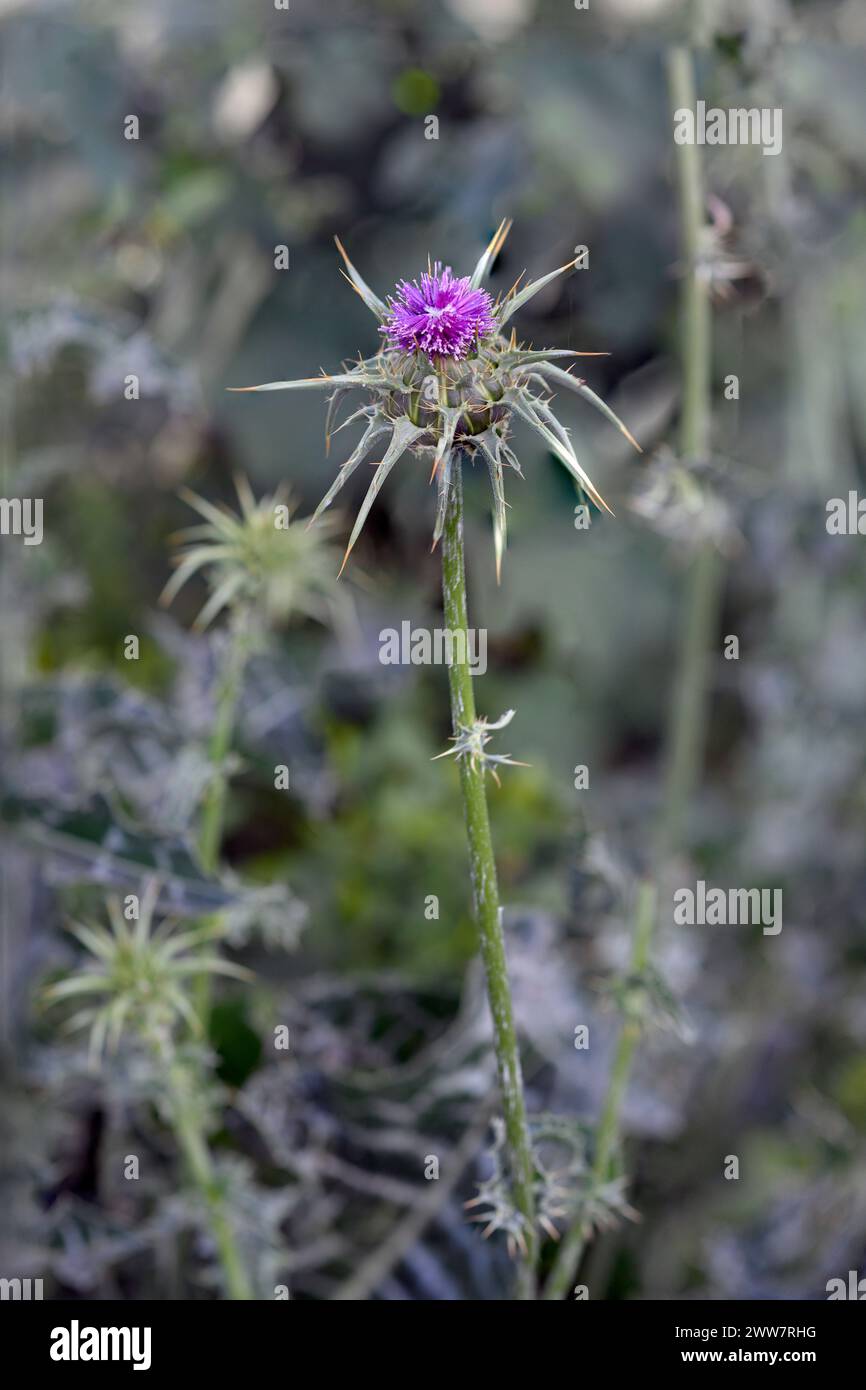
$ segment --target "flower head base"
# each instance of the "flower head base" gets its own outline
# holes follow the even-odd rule
[[[116,1048],[123,1032],[131,1032],[152,1046],[169,1045],[176,1026],[184,1022],[197,1035],[201,1030],[200,1022],[187,996],[188,977],[205,973],[218,973],[248,980],[249,972],[214,955],[202,955],[201,946],[216,936],[213,928],[203,927],[177,933],[167,918],[154,930],[153,921],[160,884],[152,879],[142,893],[136,921],[126,920],[119,898],[107,899],[109,926],[87,924],[72,926],[71,932],[88,951],[90,959],[85,967],[46,989],[43,997],[50,1003],[91,999],[92,1003],[69,1018],[68,1030],[89,1027],[91,1062],[97,1061],[106,1044]]]
[[[292,503],[280,489],[257,502],[245,477],[234,479],[240,505],[240,514],[215,505],[185,488],[181,491],[185,501],[204,519],[204,524],[182,530],[176,538],[182,545],[176,560],[176,571],[164,590],[160,601],[169,604],[188,580],[201,569],[206,575],[211,594],[196,620],[196,627],[204,631],[223,609],[246,608],[246,617],[254,616],[276,624],[294,616],[309,617],[323,623],[337,623],[341,616],[341,593],[334,581],[335,557],[328,524],[311,529],[292,520]]]
[[[524,476],[510,442],[513,423],[526,424],[599,508],[611,511],[577,459],[569,435],[549,406],[552,386],[574,391],[601,412],[639,449],[632,436],[615,414],[585,383],[557,365],[553,359],[608,355],[567,350],[534,350],[521,347],[507,324],[513,314],[553,280],[576,264],[572,261],[495,301],[480,288],[511,227],[503,222],[469,277],[456,278],[438,263],[416,283],[403,282],[387,304],[367,285],[337,242],[346,266],[346,278],[379,321],[384,341],[378,352],[336,374],[235,389],[247,391],[322,389],[330,392],[325,444],[329,447],[332,422],[346,393],[360,388],[367,398],[339,428],[360,421],[363,434],[313,514],[318,518],[375,446],[383,451],[351,532],[343,561],[344,567],[386,478],[407,451],[429,461],[437,489],[434,547],[444,528],[452,470],[466,460],[481,463],[489,472],[493,502],[493,525],[497,580],[506,543],[505,468]]]
[[[400,283],[396,297],[389,299],[389,315],[379,331],[387,337],[388,346],[406,353],[423,353],[432,358],[449,358],[456,361],[465,358],[471,349],[477,352],[480,341],[494,333],[496,328],[492,298],[487,291],[473,287],[469,277],[455,278],[450,267],[443,268],[438,261],[429,273],[422,274],[419,281]]]

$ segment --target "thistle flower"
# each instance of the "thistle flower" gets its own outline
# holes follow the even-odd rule
[[[334,582],[334,554],[329,523],[311,529],[291,520],[293,507],[283,488],[256,501],[247,479],[238,477],[234,480],[240,506],[240,514],[210,502],[187,489],[180,490],[185,501],[204,519],[204,524],[183,529],[175,538],[182,543],[175,561],[177,569],[161,595],[161,603],[169,604],[188,580],[201,569],[205,571],[211,593],[194,624],[204,631],[222,610],[246,604],[270,623],[277,623],[296,613],[324,623],[336,622],[341,612],[341,592]]]
[[[326,448],[330,446],[331,426],[344,396],[357,389],[366,393],[366,399],[340,427],[361,421],[363,434],[313,515],[318,518],[378,442],[388,438],[350,535],[343,562],[344,568],[373,504],[390,472],[407,451],[432,463],[430,481],[438,484],[433,540],[434,547],[443,533],[452,466],[461,455],[488,468],[492,492],[494,540],[497,580],[506,543],[505,468],[524,476],[510,441],[515,418],[529,426],[600,509],[611,511],[576,457],[570,437],[550,408],[551,386],[575,391],[601,412],[639,449],[626,427],[584,381],[558,366],[553,359],[608,354],[524,348],[506,327],[513,314],[555,278],[575,266],[573,261],[494,301],[480,286],[504,243],[511,224],[504,220],[469,277],[457,277],[438,262],[413,283],[401,282],[386,303],[369,288],[337,241],[352,286],[379,321],[383,342],[377,353],[336,374],[235,389],[250,391],[320,389],[330,392],[326,426]]]
[[[450,267],[443,268],[438,261],[430,273],[422,274],[420,281],[399,283],[397,297],[389,299],[390,314],[379,331],[387,337],[389,346],[405,353],[425,353],[432,358],[440,357],[462,360],[472,346],[476,348],[481,338],[492,335],[496,328],[491,297],[488,292],[472,286],[469,277],[455,278]]]
[[[187,1023],[194,1033],[200,1033],[200,1022],[186,995],[186,982],[192,976],[217,973],[247,980],[250,972],[215,955],[203,955],[200,947],[215,936],[212,926],[177,932],[168,918],[154,929],[153,919],[160,886],[158,880],[149,880],[141,896],[137,921],[126,921],[119,898],[109,897],[106,904],[109,926],[77,923],[69,929],[91,956],[86,966],[44,990],[44,998],[49,1004],[90,999],[97,1001],[70,1017],[68,1030],[89,1027],[91,1062],[99,1058],[106,1044],[115,1049],[126,1030],[155,1045],[169,1041],[178,1023]]]

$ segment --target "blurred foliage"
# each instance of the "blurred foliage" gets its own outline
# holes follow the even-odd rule
[[[471,622],[490,629],[490,671],[478,685],[482,713],[517,708],[509,749],[532,767],[508,770],[491,803],[534,1107],[594,1115],[604,1087],[612,1025],[594,985],[623,963],[631,876],[646,864],[658,802],[682,574],[697,521],[675,452],[678,240],[663,51],[684,29],[676,0],[611,0],[581,13],[554,0],[294,0],[286,13],[229,0],[147,4],[13,0],[3,6],[3,288],[14,391],[4,437],[4,495],[44,497],[45,543],[29,549],[3,538],[0,571],[0,721],[8,818],[33,832],[4,849],[12,1127],[5,1172],[16,1271],[49,1274],[53,1293],[90,1297],[212,1297],[212,1253],[172,1169],[149,1077],[126,1058],[97,1082],[27,1003],[44,973],[70,963],[60,915],[129,877],[128,846],[183,845],[199,787],[220,645],[189,633],[205,589],[191,583],[168,617],[157,612],[174,532],[188,521],[178,486],[230,503],[237,472],[261,495],[286,481],[309,513],[345,453],[340,434],[325,459],[321,399],[227,396],[225,386],[328,370],[376,341],[368,314],[339,276],[335,232],[379,293],[436,257],[467,268],[504,214],[516,224],[492,279],[497,293],[590,247],[590,266],[540,295],[519,323],[527,341],[612,353],[581,368],[646,447],[639,461],[576,402],[563,410],[579,452],[618,514],[575,531],[573,489],[535,445],[518,437],[526,480],[514,486],[502,586],[494,584],[484,479],[467,479]],[[866,663],[863,538],[826,535],[825,502],[866,486],[865,17],[860,0],[718,0],[698,79],[708,104],[784,107],[784,150],[706,147],[706,185],[731,216],[717,267],[748,266],[714,310],[714,458],[689,476],[729,547],[721,632],[740,635],[740,661],[714,660],[707,778],[692,813],[685,878],[785,889],[780,937],[662,924],[655,965],[688,1014],[694,1045],[664,1034],[641,1051],[625,1115],[640,1222],[604,1236],[586,1259],[593,1297],[812,1298],[866,1258],[863,722]],[[407,467],[383,490],[349,574],[359,619],[355,639],[339,641],[310,625],[281,632],[246,674],[224,848],[234,878],[203,884],[192,858],[175,877],[175,907],[243,897],[276,878],[308,912],[299,950],[286,957],[262,929],[237,949],[258,983],[220,992],[211,1037],[228,1101],[218,1141],[262,1285],[285,1278],[300,1297],[498,1298],[507,1286],[507,1257],[465,1225],[461,1204],[481,1178],[492,1076],[476,971],[455,767],[430,761],[448,740],[444,672],[383,669],[376,656],[382,627],[436,623],[440,603],[428,481]],[[442,1150],[464,1173],[455,1188],[423,1181],[423,1155]],[[130,1129],[147,1160],[134,1194],[119,1176]],[[272,1028],[289,1020],[296,1041],[286,1060],[272,1060]],[[590,1018],[600,1045],[575,1054],[572,1029]],[[292,765],[291,793],[274,792],[273,763]],[[722,1178],[728,1153],[740,1155],[740,1181]],[[591,787],[574,792],[573,767],[586,763]],[[123,659],[127,634],[141,637],[139,661]],[[728,373],[740,376],[740,400],[723,398]],[[439,896],[439,920],[424,918],[427,895]]]

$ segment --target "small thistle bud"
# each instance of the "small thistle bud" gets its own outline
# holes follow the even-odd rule
[[[483,776],[489,770],[497,786],[501,785],[496,769],[496,765],[520,766],[525,767],[530,765],[515,760],[509,755],[488,753],[485,747],[490,740],[492,733],[509,725],[515,714],[515,710],[509,710],[496,721],[491,722],[484,718],[477,719],[469,726],[459,726],[457,735],[451,736],[454,746],[435,756],[433,761],[452,755],[459,759],[468,758],[474,771],[480,765]]]

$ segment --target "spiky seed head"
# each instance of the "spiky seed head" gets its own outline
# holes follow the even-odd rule
[[[89,1029],[91,1062],[96,1062],[107,1045],[114,1049],[125,1032],[153,1045],[167,1046],[179,1025],[186,1025],[196,1034],[201,1026],[187,995],[190,977],[208,973],[250,979],[249,972],[213,954],[205,954],[201,948],[215,937],[214,928],[206,926],[179,932],[168,917],[154,925],[160,886],[155,878],[146,884],[139,900],[137,918],[128,921],[118,897],[107,898],[108,923],[74,923],[69,929],[85,949],[88,959],[79,970],[44,989],[46,1004],[85,1003],[67,1022],[68,1030]]]
[[[334,528],[329,519],[314,528],[294,519],[294,506],[283,488],[256,501],[247,479],[238,476],[235,481],[240,508],[237,513],[224,506],[217,506],[187,489],[181,491],[185,501],[203,518],[203,523],[183,530],[175,537],[180,544],[175,561],[176,571],[162,593],[161,601],[168,604],[195,573],[203,572],[211,594],[195,621],[198,629],[206,629],[223,610],[243,608],[267,625],[278,625],[294,617],[309,617],[326,624],[339,623],[345,601],[335,579],[337,551],[332,540]]]

